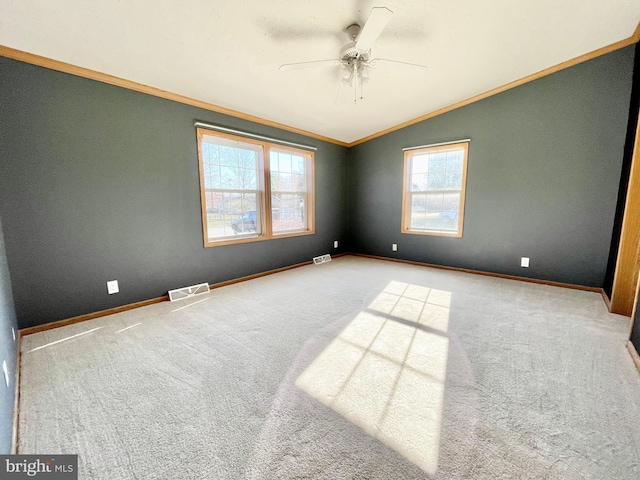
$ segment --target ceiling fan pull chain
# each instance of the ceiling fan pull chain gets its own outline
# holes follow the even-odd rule
[[[358,71],[357,62],[358,61],[354,60],[353,64],[353,68],[354,88],[354,104],[358,103],[357,102],[357,96],[358,76]]]

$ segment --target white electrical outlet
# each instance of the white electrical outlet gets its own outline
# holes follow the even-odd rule
[[[521,257],[521,267],[528,268],[530,264],[530,260],[529,257]]]
[[[9,387],[9,381],[10,383],[8,368],[6,361],[7,360],[3,360],[3,362],[2,366],[6,384],[7,387]]]
[[[394,252],[398,250],[398,248],[397,244],[393,243],[395,244],[392,244],[392,251],[394,251]]]
[[[108,294],[114,294],[119,292],[118,282],[117,280],[107,281],[107,286]]]
[[[338,248],[338,241],[336,241],[338,240],[334,241],[334,248]]]

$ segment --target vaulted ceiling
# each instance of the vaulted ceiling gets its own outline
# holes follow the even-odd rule
[[[633,36],[640,20],[640,0],[379,0],[250,0],[234,1],[212,0],[102,0],[98,1],[76,0],[0,0],[0,45],[97,71],[275,122],[347,144],[510,83]],[[426,65],[424,71],[384,64],[372,69],[360,100],[360,92],[344,104],[335,104],[342,68],[338,66],[280,72],[280,64],[319,60],[337,59],[348,38],[344,31],[352,23],[364,25],[372,8],[384,6],[394,13],[372,48],[370,56]]]

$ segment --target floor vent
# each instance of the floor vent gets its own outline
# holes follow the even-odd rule
[[[168,291],[170,301],[175,301],[184,299],[209,292],[209,283],[204,283],[200,284]]]
[[[314,264],[319,264],[331,261],[332,260],[330,254],[326,254],[321,256],[315,257],[313,259]]]

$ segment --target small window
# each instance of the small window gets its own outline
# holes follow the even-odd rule
[[[205,246],[213,246],[262,240],[279,237],[314,233],[313,224],[313,153],[304,150],[292,149],[273,144],[197,128],[204,242]]]
[[[402,232],[406,233],[462,237],[464,211],[468,142],[430,147],[405,151]]]

